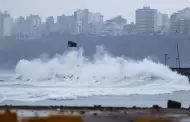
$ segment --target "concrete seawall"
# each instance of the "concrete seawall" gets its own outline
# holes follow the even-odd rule
[[[172,70],[178,72],[180,74],[187,76],[189,79],[190,81],[190,68],[171,68]]]
[[[154,108],[126,108],[122,107],[118,108],[110,107],[61,107],[61,111],[59,107],[52,107],[48,106],[40,107],[12,106],[13,107],[9,107],[12,112],[16,111],[18,118],[18,120],[22,120],[22,119],[27,117],[32,118],[37,116],[35,115],[39,115],[36,117],[47,117],[53,115],[68,115],[79,116],[82,118],[83,122],[134,122],[132,121],[139,122],[150,122],[150,121],[151,120],[147,121],[143,120],[143,118],[150,119],[161,119],[160,121],[156,120],[152,121],[151,122],[183,122],[183,120],[186,120],[186,122],[190,122],[190,110],[188,109],[171,109],[163,108],[158,109]],[[5,107],[1,106],[0,110],[3,111]],[[76,121],[74,122],[78,122],[80,121]],[[138,119],[140,118],[141,120]]]

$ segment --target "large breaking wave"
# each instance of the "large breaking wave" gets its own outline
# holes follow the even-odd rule
[[[30,61],[26,60],[21,60],[18,64],[15,69],[16,75],[12,78],[12,82],[6,83],[8,82],[0,83],[6,86],[1,88],[0,92],[4,97],[6,99],[27,100],[25,101],[33,100],[56,99],[75,99],[79,97],[99,96],[104,95],[120,95],[143,94],[159,94],[170,93],[183,90],[190,90],[189,82],[187,77],[183,76],[171,71],[168,67],[162,64],[155,62],[150,59],[146,58],[142,60],[132,60],[122,57],[113,57],[104,50],[103,47],[99,46],[95,55],[93,59],[89,59],[83,56],[83,51],[82,49],[66,52],[61,55],[57,55],[51,59],[45,58],[41,58]],[[9,86],[10,85],[16,86],[14,88]]]

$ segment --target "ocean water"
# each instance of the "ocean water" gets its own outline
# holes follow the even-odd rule
[[[2,71],[0,74],[0,105],[8,104],[17,105],[64,105],[71,106],[75,105],[80,106],[102,105],[107,106],[142,106],[146,107],[154,104],[158,104],[165,107],[168,99],[181,101],[184,107],[189,107],[190,99],[189,95],[190,91],[190,84],[187,77],[172,71],[166,66],[158,62],[153,61],[150,57],[142,60],[133,60],[126,57],[113,57],[100,46],[97,46],[97,50],[92,60],[83,56],[83,49],[75,50],[71,50],[60,55],[57,55],[51,59],[44,55],[37,59],[29,61],[24,59],[20,60],[15,68],[12,72],[8,72]]]

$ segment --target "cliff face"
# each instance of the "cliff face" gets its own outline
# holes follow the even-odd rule
[[[170,58],[167,63],[172,67],[176,67],[176,41],[178,39],[181,62],[181,67],[190,67],[190,54],[189,56],[190,48],[190,42],[189,37],[184,37],[162,36],[129,36],[109,37],[87,36],[83,36],[73,36],[51,37],[38,40],[30,40],[26,41],[22,40],[6,39],[0,41],[0,63],[1,69],[8,68],[14,68],[18,61],[22,59],[26,59],[30,60],[36,58],[45,53],[51,56],[58,54],[63,53],[67,45],[67,41],[71,40],[77,42],[78,46],[83,48],[85,56],[91,57],[96,51],[96,46],[101,45],[105,47],[108,52],[114,56],[121,56],[123,55],[129,58],[136,59],[141,59],[147,57],[152,57],[153,59],[164,63],[164,53],[167,53]]]

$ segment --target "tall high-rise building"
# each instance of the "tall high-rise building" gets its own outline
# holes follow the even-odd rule
[[[157,31],[161,31],[159,32],[164,33],[169,32],[169,18],[167,14],[165,14],[158,12],[157,25]]]
[[[26,19],[27,33],[29,37],[33,38],[40,37],[41,36],[40,27],[41,23],[41,19],[39,15],[29,15],[31,16],[27,16]]]
[[[170,18],[170,33],[178,33],[179,29],[179,20],[178,13],[173,13]]]
[[[74,12],[74,16],[75,28],[75,33],[78,34],[100,34],[103,26],[103,15],[102,15],[99,13],[93,13],[88,11],[88,9],[83,9],[85,10],[78,10]]]
[[[7,11],[5,11],[3,17],[4,15],[3,20],[3,37],[11,36],[12,32],[13,23],[13,19]]]
[[[62,16],[58,16],[57,18],[57,22],[56,25],[57,23],[57,28],[60,33],[68,34],[72,34],[74,31],[74,23],[75,25],[74,20],[74,16],[70,16],[60,15]]]
[[[151,33],[156,31],[157,29],[157,13],[158,13],[156,9],[152,9],[149,7],[144,7],[141,9],[137,9],[136,12],[136,31],[139,33]]]
[[[177,34],[190,34],[190,8],[186,8],[184,9],[183,9],[177,12],[172,14],[170,20],[170,33]]]
[[[16,18],[14,23],[13,30],[13,35],[17,37],[17,38],[21,38],[21,39],[25,37],[27,34],[27,32],[26,27],[27,29],[26,25],[26,21],[24,17],[20,16],[21,17]]]
[[[88,32],[91,34],[100,35],[102,30],[104,22],[103,24],[103,15],[102,15],[99,13],[91,13],[90,11],[88,18],[89,16],[88,23]]]
[[[80,33],[84,34],[87,34],[88,32],[89,17],[89,13],[88,9],[83,9],[85,10],[78,10],[74,12],[74,16],[75,26],[75,33],[78,34],[82,34]]]
[[[54,31],[55,29],[55,23],[54,18],[55,17],[51,16],[47,18],[46,17],[46,22],[45,27],[46,25],[45,29],[46,27],[46,33],[48,34]]]
[[[188,8],[185,8],[177,12],[178,14],[178,16],[179,18],[190,19],[190,7],[186,7]]]
[[[179,22],[179,33],[182,34],[190,34],[190,19],[180,19]]]

